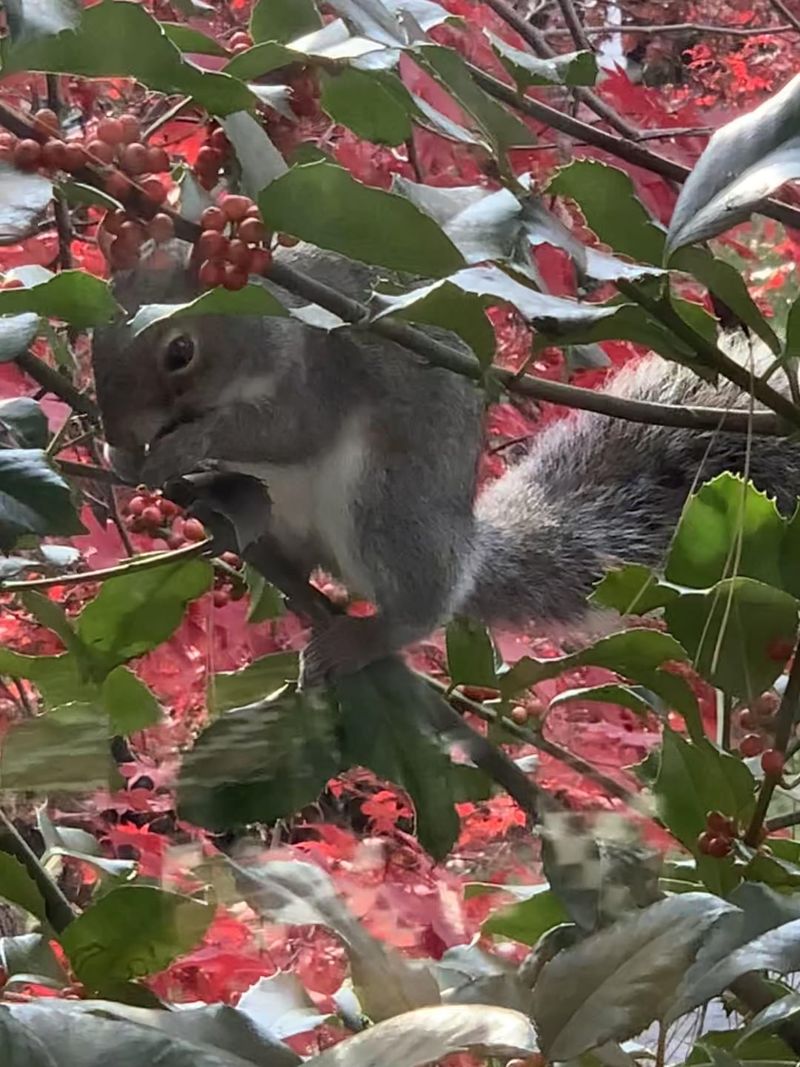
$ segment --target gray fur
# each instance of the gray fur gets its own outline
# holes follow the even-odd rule
[[[354,593],[372,598],[380,608],[377,620],[340,619],[312,643],[308,658],[317,674],[354,668],[426,635],[455,612],[472,614],[488,622],[579,622],[593,583],[616,561],[659,563],[692,485],[725,470],[744,470],[746,440],[743,435],[694,433],[631,423],[587,413],[576,414],[538,435],[528,456],[480,497],[473,512],[482,429],[480,392],[471,382],[423,363],[404,349],[352,327],[326,334],[294,319],[207,317],[151,328],[131,343],[122,326],[97,332],[93,351],[97,390],[109,444],[129,455],[150,445],[140,476],[153,485],[210,463],[262,477],[273,501],[266,536],[303,579],[318,565],[345,579]],[[621,372],[610,386],[615,394],[676,404],[743,405],[749,401],[731,387],[716,390],[686,369],[652,356]],[[754,438],[750,476],[788,511],[800,492],[800,448],[778,439]],[[302,245],[282,254],[288,263],[364,301],[375,281],[370,270]],[[185,301],[194,295],[182,266],[169,273],[139,270],[117,280],[117,296],[130,313],[143,302]],[[178,331],[194,335],[201,355],[189,372],[170,376],[162,365],[166,343]],[[302,302],[268,284],[289,307]]]
[[[536,438],[528,455],[482,495],[477,505],[477,550],[462,596],[462,610],[486,619],[514,623],[534,620],[573,624],[585,615],[587,594],[608,567],[625,561],[657,566],[663,559],[686,498],[695,487],[724,471],[745,472],[747,439],[743,434],[693,432],[628,422],[582,411],[555,424]],[[731,385],[716,387],[702,381],[689,369],[651,355],[624,368],[612,381],[608,391],[624,397],[682,405],[745,407],[751,400]],[[758,488],[775,496],[782,511],[792,513],[800,490],[800,447],[779,438],[753,437],[748,473]],[[753,360],[762,371],[768,354],[730,341],[727,346],[739,360]]]

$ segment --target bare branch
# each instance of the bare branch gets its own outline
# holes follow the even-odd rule
[[[632,24],[589,26],[582,26],[583,33],[588,37],[607,36],[620,34],[665,35],[692,33],[721,36],[748,37],[783,34],[795,31],[800,25],[800,19],[797,26],[783,24],[771,26],[739,27],[691,22],[664,24]],[[554,27],[543,32],[546,37],[554,37],[571,35],[571,30],[565,27]]]
[[[794,14],[782,0],[769,0],[770,6],[790,23],[793,30],[800,33],[800,18]]]

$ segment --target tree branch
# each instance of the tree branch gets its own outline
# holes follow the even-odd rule
[[[584,28],[577,15],[572,0],[558,0],[558,4],[560,8],[569,32],[577,48],[592,52],[592,47],[586,35]]]
[[[769,0],[770,6],[790,23],[793,30],[800,33],[800,18],[794,14],[782,0]]]
[[[15,361],[21,370],[40,385],[44,390],[58,397],[79,413],[95,419],[99,419],[99,410],[93,400],[87,395],[78,390],[68,379],[53,368],[29,352],[25,352],[17,357]]]
[[[658,25],[630,24],[594,26],[583,26],[582,30],[587,37],[621,34],[663,35],[668,34],[696,33],[700,34],[741,37],[747,37],[791,33],[800,26],[784,25],[749,27],[731,27],[722,25],[691,22]],[[546,37],[551,37],[571,35],[571,30],[564,27],[557,27],[543,31]]]

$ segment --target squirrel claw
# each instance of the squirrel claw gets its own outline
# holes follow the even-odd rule
[[[323,685],[337,677],[357,672],[372,662],[388,654],[383,628],[378,619],[342,616],[334,619],[325,627],[314,632],[301,655],[299,687],[303,690]]]

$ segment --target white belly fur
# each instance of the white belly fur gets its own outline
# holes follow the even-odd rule
[[[351,503],[356,496],[358,485],[365,468],[366,448],[362,420],[354,419],[345,425],[327,455],[305,463],[286,465],[263,463],[235,464],[237,470],[261,480],[267,487],[271,502],[271,526],[276,537],[290,548],[293,544],[318,546],[326,558],[317,561],[324,565],[329,561],[336,566],[337,576],[343,580],[351,592],[367,597],[374,595],[369,576],[365,573],[355,547]]]

